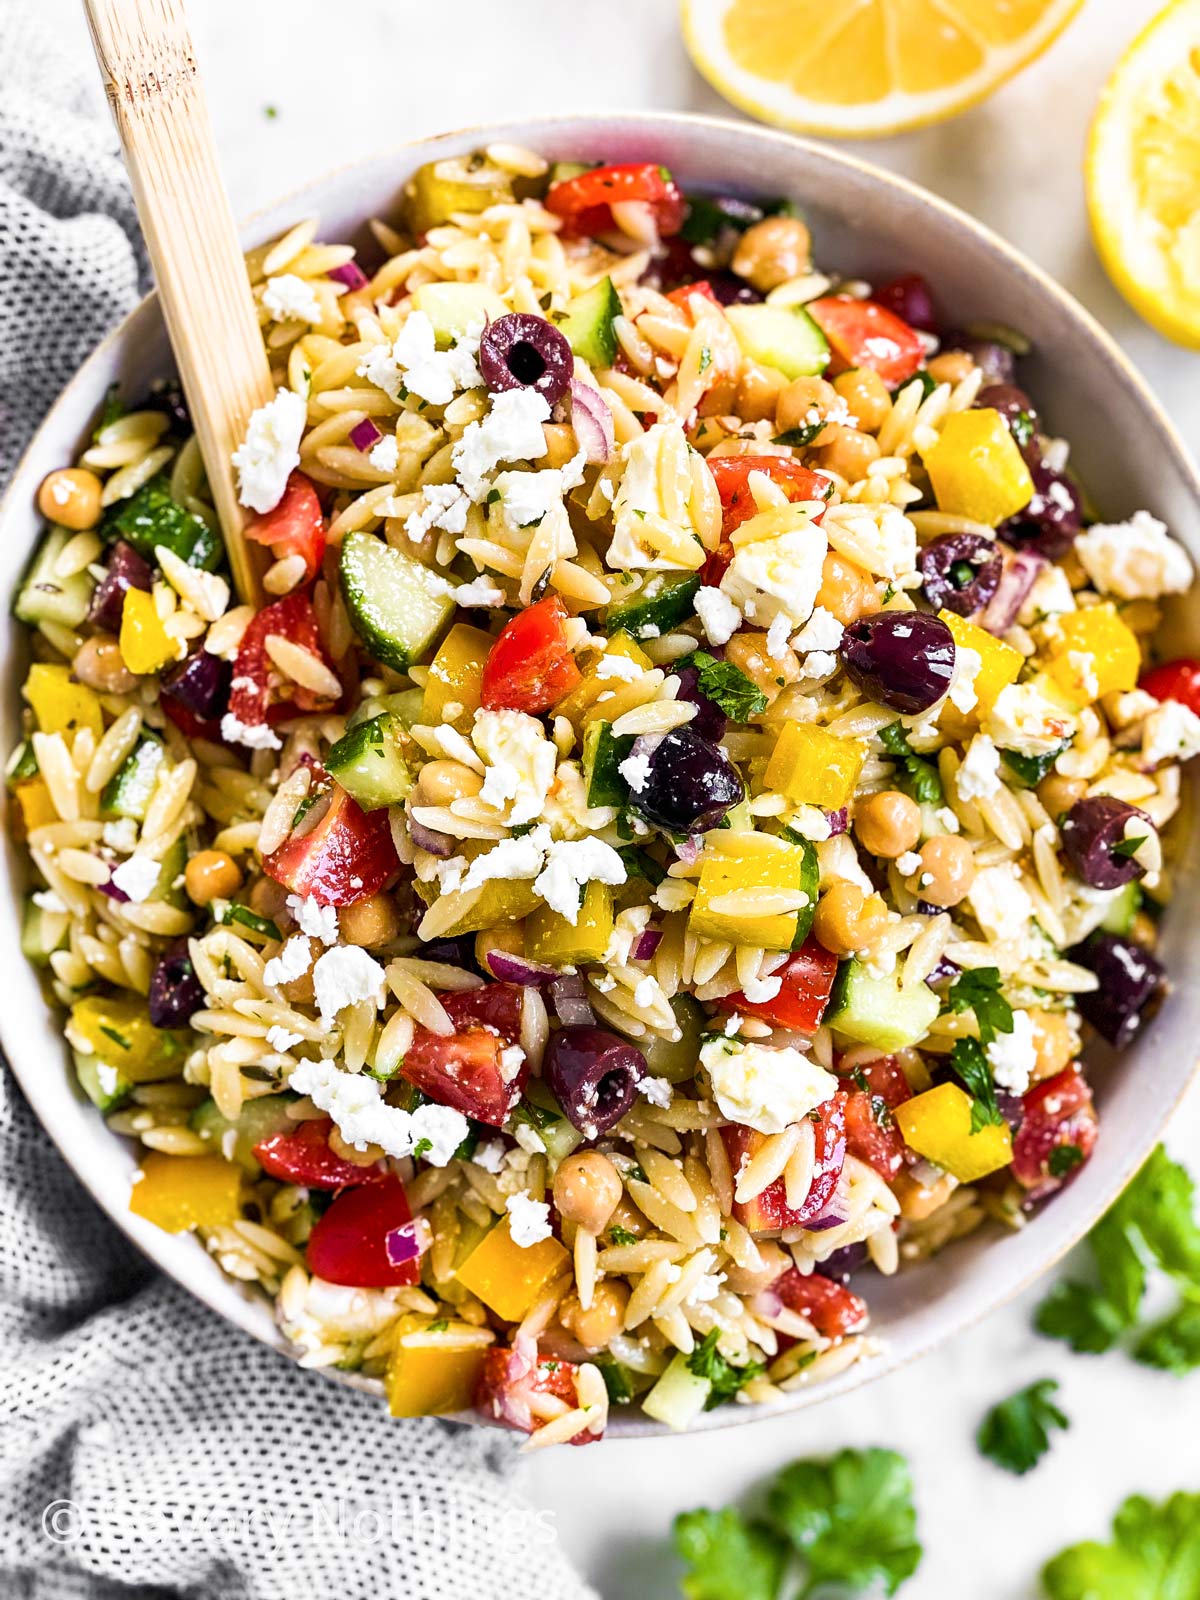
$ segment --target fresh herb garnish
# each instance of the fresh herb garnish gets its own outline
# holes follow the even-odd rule
[[[1017,443],[1023,448],[1029,444],[1036,432],[1032,415],[1028,411],[1022,410],[1009,419],[1009,429]]]
[[[643,878],[656,888],[667,877],[664,868],[645,851],[636,846],[629,845],[618,847],[617,852],[625,865],[628,878]]]
[[[802,448],[812,444],[827,425],[826,418],[819,418],[813,422],[804,424],[788,430],[774,437],[773,444]]]
[[[878,736],[886,751],[900,762],[911,796],[920,804],[940,805],[945,798],[936,766],[914,753],[902,723],[898,720],[881,729]]]
[[[993,1074],[982,1046],[977,1039],[958,1039],[952,1048],[950,1060],[951,1067],[972,1095],[970,1132],[974,1133],[989,1125],[1002,1125],[1004,1120],[997,1104]]]
[[[527,1124],[540,1132],[551,1127],[563,1120],[558,1112],[541,1106],[529,1100],[523,1100],[511,1114],[511,1122]]]
[[[1051,751],[1032,756],[1005,749],[1000,752],[1005,764],[1022,785],[1027,788],[1034,788],[1044,779],[1053,767],[1059,755],[1070,746],[1071,740],[1067,739]]]
[[[1138,837],[1126,838],[1113,845],[1110,852],[1112,856],[1123,859],[1131,859],[1142,845],[1146,842],[1147,836],[1143,835]]]
[[[715,1329],[708,1332],[687,1358],[688,1369],[695,1376],[709,1380],[710,1392],[704,1409],[711,1409],[733,1398],[746,1384],[766,1370],[762,1361],[749,1361],[741,1365],[736,1365],[727,1360],[717,1349],[719,1330]]]
[[[1200,1594],[1200,1494],[1180,1492],[1157,1504],[1138,1494],[1127,1498],[1114,1517],[1112,1542],[1087,1541],[1065,1549],[1042,1569],[1041,1582],[1048,1600],[1180,1600]]]
[[[630,1370],[608,1354],[593,1358],[594,1364],[598,1366],[605,1384],[610,1402],[614,1404],[625,1404],[633,1399],[634,1394]]]
[[[990,1044],[998,1034],[1012,1032],[1014,1024],[1013,1010],[1001,993],[1001,975],[997,967],[967,969],[949,986],[942,1008],[958,1014],[970,1010],[974,1012],[978,1026],[980,1040],[984,1046]]]
[[[610,1224],[608,1234],[612,1244],[619,1246],[629,1246],[637,1243],[637,1235],[618,1224]]]
[[[1084,1157],[1081,1148],[1077,1145],[1068,1143],[1056,1146],[1051,1152],[1047,1162],[1047,1170],[1052,1177],[1064,1177],[1083,1162]]]
[[[450,1321],[446,1318],[439,1318],[430,1322],[426,1327],[424,1331],[428,1333],[442,1332],[447,1331]]]
[[[1051,1399],[1058,1389],[1058,1383],[1052,1379],[1044,1379],[1028,1386],[993,1407],[986,1415],[978,1432],[977,1443],[981,1453],[1008,1471],[1021,1475],[1031,1470],[1050,1447],[1050,1428],[1067,1429],[1070,1421]]]
[[[412,1154],[415,1159],[420,1159],[427,1155],[432,1148],[432,1141],[427,1138],[421,1138],[416,1143],[413,1148]]]
[[[120,384],[115,382],[107,388],[95,429],[92,436],[92,442],[97,444],[100,433],[106,428],[126,414],[127,409],[120,397]]]
[[[744,722],[766,710],[768,703],[767,697],[740,668],[731,662],[718,660],[704,651],[694,651],[677,664],[677,669],[688,666],[696,668],[698,675],[697,688],[700,693],[713,702],[734,721]]]
[[[715,1511],[703,1508],[678,1514],[672,1527],[676,1551],[690,1569],[679,1585],[687,1600],[778,1600],[789,1559],[789,1546],[767,1522],[747,1519],[733,1507]]]

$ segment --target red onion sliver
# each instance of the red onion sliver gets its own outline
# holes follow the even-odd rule
[[[845,1224],[847,1220],[844,1216],[832,1212],[828,1212],[803,1225],[806,1231],[818,1232],[828,1230]]]
[[[400,1266],[419,1257],[422,1251],[417,1236],[415,1223],[411,1221],[389,1231],[385,1237],[385,1249],[389,1265]]]
[[[615,433],[612,415],[601,394],[595,389],[573,378],[570,385],[571,401],[571,424],[579,445],[589,462],[606,463],[611,459],[615,446]]]
[[[121,889],[110,879],[107,883],[98,886],[100,892],[118,903],[129,903],[130,895]]]
[[[994,635],[1001,636],[1012,627],[1031,588],[1042,570],[1048,564],[1045,557],[1033,550],[1020,550],[1006,562],[996,590],[980,618],[981,625]]]
[[[541,987],[553,982],[558,976],[557,969],[537,963],[501,950],[492,950],[487,953],[487,966],[498,981],[525,986]]]
[[[676,854],[679,860],[689,866],[694,865],[699,860],[703,847],[703,839],[698,836],[692,836],[675,844]]]
[[[456,841],[450,836],[429,828],[410,818],[409,825],[410,835],[415,846],[440,859],[447,859],[453,855],[456,847]]]
[[[362,288],[369,282],[368,277],[355,262],[351,261],[331,269],[327,273],[328,277],[344,285],[352,292]]]
[[[848,828],[848,807],[842,807],[837,810],[826,812],[826,817],[829,824],[831,838],[845,833]]]
[[[556,978],[550,985],[551,999],[560,1022],[565,1026],[586,1026],[594,1024],[595,1018],[586,996],[586,988],[583,978],[576,974]]]
[[[382,432],[370,418],[365,418],[350,431],[349,438],[357,450],[365,452],[371,448],[383,438]]]
[[[646,930],[639,937],[633,948],[633,959],[640,961],[651,960],[663,938],[662,930]]]

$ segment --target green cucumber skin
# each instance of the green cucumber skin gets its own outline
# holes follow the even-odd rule
[[[597,721],[587,726],[583,756],[583,763],[587,784],[587,802],[590,807],[619,807],[626,804],[629,797],[628,788],[618,771],[619,764],[628,757],[633,748],[634,735],[614,737],[609,722]]]
[[[808,938],[813,924],[819,893],[819,864],[815,846],[806,839],[803,844],[804,856],[800,888],[808,897],[808,902],[797,914],[796,930],[793,937],[792,950],[799,950]]]
[[[115,1079],[107,1089],[101,1082],[100,1067],[107,1065],[99,1057],[75,1051],[73,1055],[76,1077],[85,1094],[103,1115],[119,1109],[130,1100],[134,1085],[113,1068]]]
[[[17,620],[35,626],[43,622],[55,622],[70,628],[78,627],[87,616],[95,584],[86,570],[66,579],[55,576],[53,569],[59,555],[74,535],[68,530],[52,525],[38,546],[20,584],[13,605],[13,613]]]
[[[117,772],[105,787],[101,796],[101,815],[106,818],[129,818],[139,821],[143,820],[165,755],[165,748],[161,740],[151,735],[144,735]]]
[[[326,769],[364,810],[371,811],[402,802],[411,790],[412,779],[397,742],[395,717],[385,711],[348,731],[331,749],[325,759]]]
[[[610,606],[604,625],[606,633],[627,632],[634,638],[656,637],[683,622],[693,614],[695,596],[701,585],[699,574],[691,573],[671,580],[665,579],[656,586],[653,593],[644,592],[621,607]]]
[[[445,581],[375,536],[353,531],[343,541],[339,565],[340,583],[354,630],[370,654],[380,662],[402,672],[431,646],[453,612],[455,604],[450,594],[437,595],[433,581]]]
[[[727,313],[745,353],[753,359],[778,368],[790,379],[818,375],[826,370],[831,356],[830,348],[823,332],[809,314],[801,308],[781,308],[765,305],[730,306]]]
[[[288,1114],[288,1108],[298,1097],[288,1092],[278,1095],[266,1096],[246,1103],[236,1122],[223,1117],[212,1098],[202,1102],[191,1114],[188,1125],[203,1139],[212,1143],[214,1150],[221,1153],[224,1135],[234,1129],[233,1159],[253,1176],[261,1170],[253,1152],[254,1146],[271,1135],[299,1125]]]
[[[222,539],[199,517],[175,501],[169,492],[169,479],[161,473],[127,499],[114,505],[104,517],[98,532],[109,542],[121,537],[148,561],[156,562],[156,548],[164,546],[188,565],[210,571],[216,570],[225,558]]]
[[[24,902],[21,936],[21,947],[23,955],[33,964],[43,966],[48,964],[51,953],[65,945],[68,931],[65,927],[56,945],[51,946],[45,934],[44,923],[46,914],[29,895]]]
[[[559,330],[567,339],[573,352],[594,369],[610,366],[615,358],[617,346],[615,319],[621,312],[621,301],[610,277],[606,277],[574,300],[558,323]]]
[[[938,998],[923,984],[914,986],[906,993],[892,979],[872,979],[857,960],[852,959],[842,963],[839,968],[825,1020],[832,1029],[855,1041],[892,1051],[918,1044],[939,1012]]]

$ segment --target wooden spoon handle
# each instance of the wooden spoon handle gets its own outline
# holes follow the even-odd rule
[[[231,454],[242,441],[250,414],[272,397],[274,390],[236,230],[221,177],[212,130],[182,0],[84,0],[96,53],[117,124],[175,358],[191,412],[238,594],[255,604],[261,603],[261,551],[244,538],[246,514],[237,498]]]

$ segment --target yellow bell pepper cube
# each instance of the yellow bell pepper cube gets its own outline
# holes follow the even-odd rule
[[[629,685],[618,678],[598,676],[594,666],[584,673],[582,681],[554,707],[554,715],[567,717],[578,731],[582,724],[598,716],[610,721],[642,701],[629,693]],[[652,661],[628,633],[618,631],[609,639],[606,654],[630,659],[644,671],[652,670]],[[602,694],[606,698],[600,703]]]
[[[178,1233],[197,1227],[211,1228],[230,1225],[238,1220],[240,1213],[241,1168],[217,1155],[179,1156],[153,1151],[145,1157],[131,1193],[130,1211],[152,1222],[167,1232]]]
[[[585,889],[576,922],[573,926],[567,918],[545,906],[540,906],[529,916],[525,926],[525,952],[531,960],[560,967],[602,962],[612,935],[614,922],[612,893],[610,887],[593,881]]]
[[[749,833],[707,845],[702,863],[700,877],[689,915],[689,930],[696,935],[720,941],[779,950],[793,949],[808,932],[817,901],[818,873],[815,851],[765,834]],[[757,899],[770,909],[747,915],[742,905]],[[789,902],[792,909],[773,909]]]
[[[176,642],[167,632],[157,610],[153,596],[140,589],[128,588],[125,595],[118,643],[121,656],[129,671],[140,676],[153,673],[177,657]]]
[[[51,799],[48,787],[40,777],[19,782],[14,788],[14,793],[20,807],[24,830],[26,836],[36,828],[58,820],[58,813]]]
[[[976,705],[968,715],[982,721],[990,712],[1003,689],[1016,682],[1025,660],[1019,651],[969,620],[943,608],[938,616],[952,631],[956,649],[970,649],[980,656],[981,664],[973,685],[977,699]]]
[[[1112,691],[1133,689],[1136,685],[1142,663],[1141,652],[1136,635],[1121,619],[1110,602],[1064,614],[1058,620],[1058,631],[1050,645],[1051,655],[1049,674],[1075,707],[1082,707]]]
[[[432,1334],[418,1328],[399,1332],[389,1354],[385,1378],[385,1386],[391,1414],[398,1417],[437,1415],[468,1409],[487,1354],[486,1345],[454,1349],[445,1332]]]
[[[464,624],[456,624],[450,631],[434,657],[425,686],[421,720],[431,726],[448,724],[462,731],[469,730],[480,704],[483,667],[495,639],[484,631]]]
[[[186,1056],[196,1042],[190,1031],[159,1029],[150,1020],[144,999],[136,998],[86,996],[72,1007],[66,1030],[69,1042],[82,1053],[94,1056],[116,1068],[124,1078],[135,1083],[154,1082],[179,1075]]]
[[[70,733],[87,727],[98,741],[103,731],[103,715],[100,700],[93,690],[73,679],[68,666],[39,663],[31,666],[22,691],[34,713],[40,731],[48,734]]]
[[[568,1252],[557,1239],[550,1237],[524,1248],[513,1241],[507,1216],[489,1232],[458,1269],[458,1281],[506,1322],[515,1322],[524,1317],[545,1286],[562,1270],[569,1260]]]
[[[533,913],[542,903],[530,882],[517,880],[488,880],[476,896],[462,895],[463,909],[453,922],[439,931],[437,938],[450,938],[491,929],[517,922]]]
[[[807,723],[788,722],[784,726],[766,770],[764,782],[768,791],[781,793],[797,804],[811,804],[827,810],[837,810],[850,803],[867,751],[866,743],[833,735],[824,729]]]
[[[994,527],[1029,503],[1035,487],[1027,465],[1001,414],[993,409],[983,408],[953,413],[946,419],[936,443],[923,459],[940,510],[965,517]]]
[[[971,1131],[971,1097],[956,1084],[943,1083],[893,1108],[892,1115],[906,1142],[912,1149],[963,1183],[972,1182],[1007,1165],[1012,1160],[1012,1136],[1007,1124],[985,1126],[976,1132]]]

